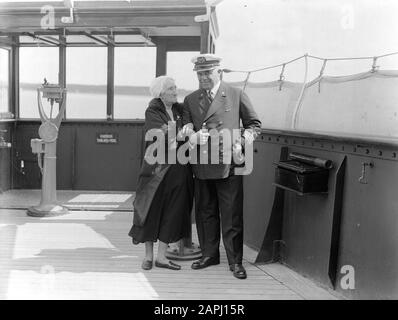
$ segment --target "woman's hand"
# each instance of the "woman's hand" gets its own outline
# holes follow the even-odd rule
[[[196,132],[193,129],[193,124],[191,123],[187,123],[189,124],[184,125],[182,129],[179,131],[177,137],[179,141],[184,140],[185,137],[189,137]]]
[[[188,136],[188,137],[194,133],[195,133],[194,129],[193,128],[193,124],[191,123],[189,123],[185,125],[184,126],[182,129],[182,134],[183,132],[184,136]]]
[[[205,131],[201,129],[197,132],[192,134],[189,139],[189,142],[193,145],[198,145],[196,144],[202,145],[206,144],[210,135],[208,131],[206,129]]]

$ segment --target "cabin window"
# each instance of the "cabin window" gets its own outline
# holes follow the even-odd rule
[[[156,72],[156,47],[115,47],[114,80],[114,119],[144,119],[146,110],[148,103],[152,98],[149,92],[149,88],[151,81],[155,78]]]
[[[196,74],[193,70],[193,65],[191,61],[192,58],[201,52],[187,52],[167,52],[167,74],[172,77],[176,80],[176,85],[178,89],[178,101],[182,102],[186,95],[193,91],[198,89],[198,80]]]
[[[19,82],[19,92],[20,118],[40,118],[38,109],[37,94],[37,90],[43,83],[45,78],[50,84],[58,84],[58,79],[59,59],[58,48],[42,47],[21,47],[19,53],[20,67]],[[51,114],[48,111],[49,105],[47,101],[43,101],[43,106],[47,115]]]
[[[107,48],[89,47],[68,47],[66,50],[66,81],[67,95],[66,118],[71,119],[106,119],[107,99]]]
[[[8,96],[9,90],[9,68],[8,70],[9,64],[9,51],[5,49],[0,48],[0,113],[5,113],[9,111],[9,94]]]

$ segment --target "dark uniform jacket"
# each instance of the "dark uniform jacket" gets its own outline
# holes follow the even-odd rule
[[[232,157],[232,145],[234,142],[232,138],[232,129],[240,129],[240,121],[244,129],[252,129],[255,136],[259,133],[261,127],[261,123],[247,95],[241,89],[233,87],[221,81],[218,91],[211,104],[207,98],[205,90],[200,89],[192,93],[185,98],[184,103],[183,124],[193,123],[195,132],[199,130],[205,125],[208,130],[215,129],[219,132],[224,129],[228,129],[231,134],[231,139],[226,140],[221,137],[215,142],[219,144],[218,151],[219,164],[211,164],[212,150],[211,145],[214,140],[210,137],[208,142],[207,165],[200,161],[200,146],[196,146],[197,152],[197,165],[191,162],[193,171],[195,176],[200,179],[218,179],[228,177],[234,164]],[[229,155],[229,163],[222,160],[226,151]]]

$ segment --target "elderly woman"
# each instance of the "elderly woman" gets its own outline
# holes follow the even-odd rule
[[[174,79],[167,76],[161,76],[154,79],[150,87],[151,95],[155,98],[150,101],[145,113],[145,134],[150,131],[164,134],[165,153],[164,158],[166,162],[160,161],[154,163],[148,159],[151,157],[151,145],[160,141],[146,141],[146,150],[139,178],[134,205],[134,214],[133,225],[129,233],[134,244],[145,243],[145,257],[142,263],[142,268],[147,271],[153,267],[153,243],[159,240],[157,256],[154,266],[176,270],[182,269],[179,265],[168,260],[165,255],[168,245],[190,235],[191,230],[190,217],[193,201],[193,178],[189,164],[185,165],[179,164],[178,160],[173,163],[167,163],[167,152],[177,152],[178,145],[174,138],[173,144],[168,143],[168,128],[175,125],[177,130],[181,130],[182,122],[182,105],[177,102],[177,91]]]

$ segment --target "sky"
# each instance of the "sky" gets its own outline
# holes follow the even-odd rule
[[[244,70],[251,70],[279,64],[293,59],[306,53],[324,58],[374,56],[398,51],[398,1],[387,0],[246,0],[224,0],[217,7],[217,14],[220,30],[220,35],[217,41],[217,53],[224,58],[223,63],[231,69]],[[372,61],[332,62],[328,63],[324,73],[334,75],[345,73],[361,72],[371,67]],[[303,77],[303,69],[304,63],[301,61],[287,66],[285,70],[287,80],[301,81]],[[380,61],[380,66],[398,68],[398,55],[393,58],[386,58]],[[314,76],[318,74],[322,65],[321,61],[310,59],[311,70],[310,75]],[[258,78],[279,78],[280,68],[267,75],[259,73]]]
[[[398,51],[398,1],[394,0],[223,0],[216,8],[220,33],[216,43],[216,54],[222,57],[222,66],[234,70],[251,70],[283,63],[306,53],[324,58],[374,56]],[[128,66],[116,66],[115,84],[128,85],[148,85],[153,77],[155,48],[135,48],[128,52],[120,52],[115,55]],[[77,69],[69,74],[69,82],[79,82],[103,84],[106,79],[104,75],[106,68],[98,68],[98,64],[103,64],[106,58],[105,49],[101,48],[96,51],[91,49],[83,55],[79,52],[71,53],[67,61]],[[169,53],[168,62],[168,73],[176,78],[177,84],[187,89],[197,88],[197,81],[189,59],[196,53]],[[25,56],[26,63],[21,68],[23,75],[20,79],[29,82],[36,82],[39,77],[41,82],[42,75],[51,73],[50,66],[57,64],[58,56],[41,58],[33,51],[20,52]],[[369,70],[372,64],[371,59],[339,62],[328,62],[324,74],[329,75],[340,75],[357,73]],[[295,81],[303,81],[304,73],[304,59],[286,66],[284,75],[286,80]],[[252,73],[251,81],[270,81],[279,79],[281,68]],[[308,59],[308,78],[312,79],[319,74],[323,62],[313,59]],[[381,69],[398,69],[398,55],[378,60]],[[229,80],[239,80],[244,78],[244,74],[228,74]],[[129,59],[134,51],[135,59]],[[72,62],[78,59],[79,65]]]

